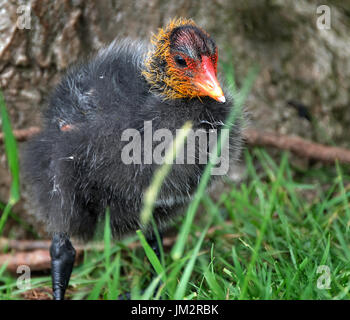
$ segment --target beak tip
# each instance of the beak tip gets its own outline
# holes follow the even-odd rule
[[[222,103],[225,103],[226,101],[226,99],[224,95],[223,95],[219,97],[218,96],[217,100]]]

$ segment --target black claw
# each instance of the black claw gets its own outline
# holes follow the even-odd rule
[[[52,286],[53,292],[53,296],[54,300],[63,300],[66,289],[67,288],[72,271],[75,258],[76,252],[70,241],[68,236],[62,233],[58,233],[53,236],[52,242],[50,247],[51,265]]]

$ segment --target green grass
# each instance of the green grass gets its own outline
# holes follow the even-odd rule
[[[9,119],[6,110],[5,106],[5,102],[1,90],[0,92],[0,110],[2,122],[2,130],[4,134],[5,151],[8,162],[8,164],[12,178],[12,182],[10,192],[10,198],[9,196],[8,204],[4,206],[0,219],[0,236],[1,236],[5,224],[11,211],[11,209],[15,203],[19,200],[20,196],[19,185],[20,185],[19,172],[19,164],[17,150],[16,141],[13,135]]]
[[[109,223],[105,223],[103,240],[104,250],[85,250],[82,263],[74,268],[67,297],[73,299],[115,299],[121,294],[130,291],[133,299],[149,299],[153,297],[165,299],[349,299],[350,277],[349,217],[350,182],[349,167],[337,165],[323,167],[315,166],[306,172],[291,165],[289,153],[284,153],[277,159],[272,158],[265,149],[256,148],[244,151],[243,160],[246,166],[245,178],[239,185],[227,180],[225,189],[214,199],[204,191],[210,171],[206,173],[196,194],[184,217],[179,219],[175,227],[179,235],[172,249],[167,248],[159,261],[140,230],[135,236],[119,242],[112,242]],[[4,266],[0,266],[0,299],[21,299],[22,290],[16,287],[16,278],[7,271]],[[330,269],[330,289],[317,288],[322,274],[316,272],[323,264]],[[32,280],[32,288],[50,286],[49,276],[34,276]],[[245,83],[238,98],[239,104],[243,103],[253,80],[252,75]],[[133,241],[140,241],[141,247],[131,250],[127,245]],[[157,271],[156,277],[152,279],[153,270]],[[11,171],[17,166],[10,166]]]
[[[350,262],[348,204],[350,193],[350,187],[344,182],[350,180],[350,176],[344,173],[346,168],[329,168],[328,185],[324,186],[314,179],[318,171],[324,174],[322,169],[315,169],[310,173],[296,173],[288,160],[288,155],[284,153],[279,161],[275,161],[263,149],[255,149],[250,152],[245,151],[245,161],[247,165],[247,178],[238,186],[233,184],[215,203],[210,197],[206,197],[197,219],[191,226],[184,250],[184,256],[178,260],[173,260],[167,249],[165,253],[163,265],[154,255],[140,232],[139,235],[143,248],[132,250],[127,247],[127,243],[137,238],[127,239],[122,242],[111,243],[108,223],[105,228],[105,251],[89,250],[84,253],[84,261],[74,269],[71,281],[71,289],[69,297],[73,299],[113,299],[120,294],[131,290],[132,298],[150,298],[160,279],[164,279],[157,296],[167,299],[349,299],[350,279]],[[2,299],[19,299],[21,290],[16,289],[15,278],[0,267],[0,293]],[[317,289],[317,280],[322,274],[317,274],[317,268],[323,264],[329,267],[331,276],[330,289]],[[47,276],[32,278],[32,287],[49,286],[50,281]],[[152,264],[157,271],[158,277],[151,283]],[[216,226],[216,231],[206,235],[208,227]],[[141,289],[146,289],[142,295]],[[255,167],[265,168],[260,170]]]

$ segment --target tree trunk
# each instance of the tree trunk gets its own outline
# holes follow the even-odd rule
[[[350,83],[350,41],[349,32],[350,4],[343,1],[322,1],[330,7],[331,29],[318,29],[317,24],[323,13],[317,13],[318,1],[311,5],[309,0],[292,1],[263,0],[206,0],[202,1],[190,0],[165,1],[159,0],[104,0],[100,1],[88,0],[0,0],[0,86],[4,93],[12,124],[16,130],[40,124],[40,112],[46,105],[49,94],[69,65],[88,56],[116,37],[147,38],[172,17],[178,16],[191,17],[217,40],[221,62],[233,62],[238,84],[243,79],[250,67],[258,64],[260,72],[247,103],[251,126],[286,134],[294,134],[323,143],[333,143],[349,147],[348,130],[350,123],[349,101]],[[7,201],[10,180],[2,147],[0,145],[0,202]],[[22,203],[16,211],[26,212]]]

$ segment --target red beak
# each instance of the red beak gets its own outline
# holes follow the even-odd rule
[[[212,62],[210,58],[206,56],[202,56],[202,72],[194,79],[193,83],[199,90],[202,95],[209,96],[219,102],[224,103],[226,100],[220,85],[217,79],[215,70]]]

